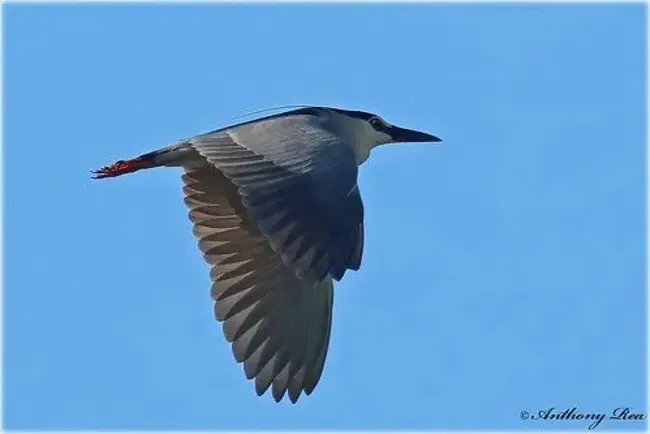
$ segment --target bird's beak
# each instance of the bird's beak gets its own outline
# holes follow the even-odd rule
[[[407,129],[395,126],[392,126],[390,130],[390,134],[394,142],[408,142],[412,143],[421,142],[440,142],[441,139],[433,135],[423,132],[415,130]]]

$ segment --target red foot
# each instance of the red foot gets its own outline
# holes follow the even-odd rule
[[[145,168],[153,166],[150,161],[136,158],[137,159],[124,160],[120,160],[108,166],[92,171],[93,175],[92,179],[99,179],[118,176],[136,171]]]

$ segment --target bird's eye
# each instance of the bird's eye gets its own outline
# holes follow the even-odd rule
[[[375,118],[370,119],[370,123],[373,128],[377,129],[381,129],[384,125],[384,124],[379,118],[373,117]]]

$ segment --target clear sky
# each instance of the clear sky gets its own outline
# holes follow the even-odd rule
[[[521,421],[520,412],[577,407],[580,412],[607,412],[627,405],[641,412],[647,405],[644,264],[645,59],[643,6],[426,5],[128,6],[13,6],[5,8],[5,423],[7,428],[55,429],[480,429],[585,428],[585,422]],[[426,130],[443,138],[442,145],[398,145],[377,149],[359,172],[366,213],[366,246],[361,271],[351,272],[336,286],[333,329],[325,372],[315,392],[294,405],[255,395],[213,318],[208,271],[200,257],[181,196],[180,169],[159,169],[105,181],[90,181],[90,170],[235,121],[235,117],[254,110],[294,103],[320,104],[372,111],[399,125]],[[604,421],[604,429],[641,429],[642,423]]]

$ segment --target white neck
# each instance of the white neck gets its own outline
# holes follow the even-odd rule
[[[390,137],[374,130],[370,124],[364,120],[350,117],[333,111],[329,111],[329,122],[331,126],[341,137],[344,143],[351,147],[356,155],[357,165],[360,165],[367,160],[370,155],[370,151],[376,146],[390,142]]]

